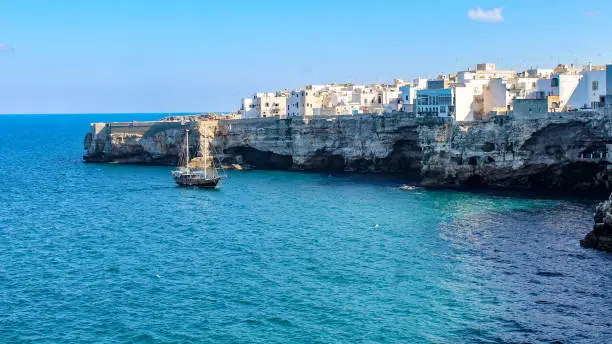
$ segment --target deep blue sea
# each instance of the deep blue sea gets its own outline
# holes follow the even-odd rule
[[[160,115],[0,116],[0,343],[553,343],[612,343],[612,255],[580,248],[578,242],[591,228],[595,201],[425,190],[399,191],[400,181],[382,177],[265,171],[233,171],[217,191],[176,188],[168,168],[82,163],[83,139],[90,122],[157,119]]]

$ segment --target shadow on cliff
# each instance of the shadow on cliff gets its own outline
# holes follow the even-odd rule
[[[392,174],[404,177],[410,180],[420,181],[421,177],[422,165],[421,161],[423,156],[422,149],[415,139],[403,139],[395,142],[391,153],[385,158],[379,161],[379,165],[378,168],[383,172]]]
[[[596,199],[605,198],[610,192],[610,182],[607,178],[607,165],[602,163],[584,162],[571,162],[573,163],[551,165],[547,167],[544,171],[527,176],[528,181],[526,186],[537,192],[559,194],[578,195]]]
[[[607,152],[607,144],[611,143],[603,126],[593,126],[586,122],[574,121],[568,123],[556,124],[551,124],[536,132],[522,145],[521,150],[528,152],[530,156],[522,174],[525,176],[516,180],[535,191],[544,192],[576,194],[598,198],[608,196],[611,190],[612,181],[607,170],[607,163],[605,159]]]
[[[419,182],[421,178],[421,167],[422,149],[415,140],[405,139],[395,142],[391,151],[385,158],[365,157],[354,159],[346,158],[338,152],[324,149],[319,149],[299,163],[295,162],[292,156],[278,154],[268,151],[263,151],[247,146],[234,147],[224,150],[226,163],[233,163],[246,164],[256,169],[279,170],[293,170],[319,172],[341,173],[345,172],[376,173],[390,175],[415,182]]]
[[[231,155],[233,161],[228,161],[231,163],[247,164],[257,169],[278,170],[290,170],[293,165],[293,160],[291,156],[286,155],[282,155],[267,151],[261,151],[252,147],[244,146],[239,147],[234,147],[224,150],[224,154]]]
[[[381,173],[405,178],[414,181],[420,180],[422,164],[421,164],[422,150],[415,140],[399,140],[394,143],[393,148],[389,155],[385,158],[365,157],[354,159],[346,159],[344,156],[322,149],[317,150],[299,169],[325,172],[340,172]]]

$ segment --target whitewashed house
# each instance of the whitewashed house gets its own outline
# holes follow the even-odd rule
[[[581,77],[577,85],[567,103],[568,109],[597,109],[604,100],[606,95],[606,71],[602,69],[596,70],[592,70],[589,65],[586,70],[581,73]]]
[[[287,115],[286,108],[287,100],[289,93],[288,91],[282,91],[278,92],[263,92],[254,94],[252,97],[242,99],[242,104],[240,112],[242,118],[257,118],[274,117],[285,118]]]

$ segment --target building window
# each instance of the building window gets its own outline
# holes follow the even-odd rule
[[[555,78],[551,79],[551,87],[559,87],[559,80],[558,78]]]
[[[269,107],[269,103],[265,103],[265,107]]]
[[[417,95],[417,104],[420,105],[429,105],[429,97],[426,95]]]
[[[593,91],[597,91],[598,89],[598,81],[592,81],[592,89]]]

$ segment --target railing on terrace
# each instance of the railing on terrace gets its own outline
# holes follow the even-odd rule
[[[578,160],[583,161],[590,161],[601,162],[605,161],[608,162],[612,162],[612,153],[604,152],[595,152],[593,153],[586,153],[580,154],[577,158]]]

